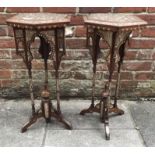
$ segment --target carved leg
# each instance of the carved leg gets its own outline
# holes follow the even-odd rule
[[[103,110],[104,121],[105,129],[106,140],[110,140],[110,136],[109,123],[109,116],[108,115],[109,111],[108,108],[109,110],[108,105],[108,96],[105,96],[104,100],[103,101],[104,106],[102,107],[104,107]]]
[[[34,99],[33,88],[32,75],[31,69],[29,67],[28,71],[29,79],[29,88],[31,100],[32,112],[32,117],[35,113],[35,106]]]
[[[123,33],[123,36],[121,33],[120,36],[122,35],[122,41],[120,41],[120,45],[118,50],[119,54],[118,68],[117,73],[117,81],[115,91],[114,102],[113,106],[110,110],[110,112],[113,112],[119,115],[125,114],[123,113],[125,112],[117,107],[117,103],[119,91],[120,82],[121,66],[122,66],[125,54],[125,45],[129,38],[129,36],[131,32],[129,31],[130,32]]]
[[[87,113],[91,113],[95,111],[96,107],[95,109],[94,99],[95,85],[96,69],[96,64],[94,64],[94,69],[95,67],[94,71],[95,70],[93,73],[92,87],[92,101],[90,102],[92,102],[89,108],[87,109],[82,110],[80,113],[80,115],[83,115]]]
[[[93,113],[94,112],[94,108],[95,108],[93,104],[92,103],[88,109],[85,109],[80,112],[80,115],[85,115],[87,113]]]
[[[115,66],[115,60],[116,52],[115,45],[117,34],[115,33],[113,33],[112,42],[111,52],[110,63],[109,70],[109,74],[108,89],[111,97],[111,85],[112,77]],[[124,114],[124,111],[118,108],[117,105],[117,99],[119,87],[120,77],[120,69],[122,60],[121,58],[119,64],[118,69],[118,75],[116,87],[115,91],[115,95],[114,104],[110,104],[113,106],[108,108],[109,113],[113,112],[120,115]],[[120,51],[121,49],[121,53],[124,49],[122,49],[121,47]],[[122,59],[124,55],[122,53],[122,57],[121,57]],[[110,101],[109,101],[110,103],[112,102]],[[124,46],[122,47],[124,48]]]
[[[72,126],[71,123],[64,119],[62,115],[59,115],[59,118],[56,119],[65,125],[64,126],[66,127],[66,129],[72,130]]]
[[[15,38],[16,50],[16,54],[20,56],[21,58],[22,56],[23,62],[24,62],[26,67],[28,71],[29,81],[29,88],[31,101],[32,111],[32,117],[35,113],[35,109],[34,98],[33,91],[32,76],[32,71],[31,73],[32,66],[31,62],[33,59],[33,57],[31,51],[29,50],[30,48],[30,46],[26,39],[26,33],[25,29],[13,28]]]
[[[62,118],[62,119],[59,121],[65,125],[66,129],[72,130],[73,129],[71,123],[66,120]]]
[[[112,76],[114,71],[115,65],[115,45],[117,33],[115,32],[113,32],[112,37],[112,44],[110,52],[110,57],[109,72],[109,77],[108,82],[105,86],[105,89],[103,93],[102,94],[102,98],[100,102],[100,117],[102,122],[104,122],[105,128],[105,134],[106,140],[110,140],[110,136],[109,123],[109,115],[108,117],[109,111],[109,107],[108,107],[111,101],[110,102],[111,92],[111,86]]]
[[[25,59],[23,56],[23,59],[28,70],[29,82],[29,88],[31,101],[32,111],[32,117],[35,113],[35,106],[34,99],[33,88],[32,73],[31,68],[32,70],[32,61],[33,57],[32,54],[29,49],[30,49],[30,45],[27,43],[26,38],[26,33],[24,29],[23,32],[23,36],[24,40],[23,42],[25,55]]]
[[[123,61],[125,53],[125,43],[121,45],[119,49],[119,54],[120,60],[118,62],[117,79],[117,80],[115,92],[114,103],[114,107],[117,107],[117,102],[119,90],[120,82],[120,75],[121,71],[120,73],[122,62],[123,64]]]
[[[109,111],[109,104],[110,98],[108,97],[110,97],[108,92],[105,87],[105,91],[102,95],[102,98],[100,102],[100,114],[101,122],[103,122],[105,127],[105,134],[106,140],[110,140],[110,136],[109,123],[109,115],[108,117]]]
[[[125,114],[124,113],[124,111],[118,108],[117,105],[118,96],[120,83],[120,75],[121,71],[120,73],[122,62],[123,64],[123,61],[125,53],[125,43],[124,43],[120,46],[119,50],[119,54],[120,60],[118,62],[117,78],[117,81],[115,91],[114,102],[113,106],[110,110],[110,112],[113,112],[119,115]]]
[[[60,86],[59,81],[59,74],[57,70],[56,73],[57,74],[56,77],[56,90],[57,104],[57,110],[61,115],[60,102],[60,88],[59,84]]]
[[[95,105],[94,103],[95,101],[94,97],[95,91],[95,86],[96,72],[96,68],[98,55],[100,51],[99,43],[100,41],[100,37],[101,36],[97,35],[96,30],[94,30],[94,34],[92,38],[92,50],[90,49],[91,54],[92,58],[93,66],[93,72],[92,87],[92,98],[90,107],[87,109],[82,110],[80,113],[80,115],[84,115],[86,113],[91,113],[97,111],[98,111],[98,110]],[[88,39],[89,35],[88,37],[88,28],[87,31],[87,46],[89,46],[88,43],[89,45]]]
[[[55,111],[52,113],[51,112],[51,116],[55,117],[58,121],[64,124],[67,129],[72,129],[72,127],[70,123],[64,119],[62,113],[61,114],[60,101],[60,91],[59,74],[59,68],[63,54],[65,54],[65,32],[64,28],[62,29],[55,29],[55,56],[54,61],[55,59],[54,63],[55,69],[56,87],[56,91],[57,105],[57,110],[53,110]],[[60,51],[60,48],[64,49],[62,50],[64,51]]]
[[[22,133],[26,132],[28,128],[29,127],[36,122],[38,118],[43,117],[43,114],[38,112],[41,110],[37,110],[39,111],[37,112],[30,118],[29,122],[25,124],[23,128],[21,130]]]
[[[58,53],[60,52],[59,50],[59,46],[60,46],[62,41],[65,41],[61,38],[61,41],[60,43],[59,41],[59,31],[60,31],[59,29],[55,29],[55,56],[54,60],[55,58],[54,64],[55,62],[54,67],[55,65],[55,71],[56,85],[56,91],[57,105],[57,112],[61,114],[60,103],[60,94],[59,79],[59,68],[61,61],[61,59],[62,55]],[[64,34],[64,29],[62,33]]]

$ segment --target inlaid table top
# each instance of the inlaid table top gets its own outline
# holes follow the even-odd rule
[[[55,27],[64,25],[70,22],[70,17],[69,15],[61,14],[45,13],[22,13],[17,15],[16,15],[8,19],[7,22],[10,25],[16,27],[22,27],[29,28],[38,27],[36,28],[40,27],[41,28],[52,27],[56,26]]]
[[[102,27],[121,28],[129,28],[142,27],[147,25],[147,22],[134,15],[124,14],[110,14],[112,13],[107,14],[103,13],[105,14],[91,14],[84,17],[84,20],[85,24],[96,26]]]

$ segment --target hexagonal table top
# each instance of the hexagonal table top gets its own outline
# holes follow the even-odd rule
[[[147,22],[134,15],[124,14],[113,14],[111,13],[107,14],[103,13],[105,14],[91,14],[84,17],[84,20],[85,24],[97,26],[113,27],[118,28],[133,27],[142,26],[146,26],[147,24]]]
[[[46,27],[47,26],[51,26],[55,25],[59,26],[64,24],[64,25],[70,22],[70,17],[69,15],[61,14],[45,13],[21,13],[23,14],[18,14],[12,17],[7,20],[7,23],[12,26],[19,27],[25,26],[30,27],[42,26]]]

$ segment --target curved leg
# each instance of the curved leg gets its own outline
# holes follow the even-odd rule
[[[92,37],[92,46],[90,50],[92,58],[93,66],[93,72],[92,87],[92,98],[90,107],[87,109],[85,109],[80,112],[80,115],[84,115],[86,113],[91,113],[97,111],[98,111],[98,110],[95,105],[94,103],[95,101],[94,97],[95,95],[95,87],[96,71],[96,67],[97,63],[98,55],[100,51],[99,43],[100,41],[100,37],[97,33],[96,31],[98,30],[94,29],[94,35]],[[87,44],[89,44],[88,39],[88,28],[87,31]]]
[[[37,117],[33,116],[28,123],[27,122],[21,130],[22,133],[26,132],[28,128],[29,127],[37,121]]]
[[[95,63],[93,68],[94,68],[95,68],[95,69],[93,69],[94,70],[95,70],[95,71],[94,71],[93,72],[93,76],[92,85],[92,98],[90,107],[87,109],[82,110],[80,113],[80,115],[85,115],[87,113],[92,113],[98,110],[97,109],[97,108],[94,103],[95,100],[94,99],[95,85],[95,81],[96,75],[96,63]]]
[[[67,127],[65,128],[71,130],[73,129],[71,123],[63,118],[62,116],[61,119],[59,121],[65,125],[63,126]]]
[[[28,123],[27,122],[21,130],[22,133],[26,132],[29,127],[36,122],[38,118],[42,117],[44,115],[41,113],[37,112],[37,113],[33,115],[30,119]]]
[[[113,32],[112,37],[112,43],[110,51],[110,62],[108,70],[109,70],[109,77],[108,82],[105,86],[105,89],[103,93],[102,94],[102,98],[100,104],[101,102],[100,108],[101,106],[100,113],[101,117],[101,121],[104,122],[105,128],[105,134],[106,140],[110,140],[110,136],[109,123],[109,108],[108,106],[111,101],[110,102],[111,92],[111,86],[112,76],[114,71],[115,65],[115,57],[116,53],[115,49],[115,45],[117,34],[116,32]]]
[[[67,129],[72,129],[71,123],[70,123],[64,119],[61,113],[60,102],[60,90],[59,75],[59,68],[61,61],[61,59],[63,55],[65,52],[65,32],[64,28],[62,29],[55,29],[55,56],[54,61],[55,59],[54,63],[55,69],[56,87],[56,92],[57,106],[57,110],[54,111],[56,112],[50,115],[52,115],[60,122],[64,124]],[[60,51],[61,45],[63,49],[63,51]],[[59,33],[62,33],[62,38],[61,35]]]
[[[124,43],[120,46],[119,51],[119,56],[120,60],[118,62],[117,78],[117,81],[115,91],[114,102],[113,106],[110,110],[110,112],[113,112],[119,115],[125,114],[124,113],[124,111],[118,108],[117,103],[119,90],[120,82],[120,77],[121,71],[120,73],[121,67],[121,66],[123,63],[125,52],[125,43]]]
[[[102,95],[102,100],[101,98],[100,104],[101,108],[100,106],[100,112],[101,122],[103,122],[105,127],[105,134],[106,140],[110,140],[110,136],[109,121],[109,115],[108,117],[109,111],[109,106],[108,108],[109,100],[109,94],[105,89],[105,91]]]
[[[28,71],[29,81],[29,88],[31,101],[32,111],[32,115],[36,114],[35,113],[35,105],[34,101],[33,88],[32,79],[32,75],[31,68],[32,70],[32,65],[31,60],[32,62],[33,58],[31,51],[28,49],[30,49],[30,45],[27,41],[26,36],[26,30],[24,29],[17,28],[13,28],[15,38],[16,50],[16,54],[20,56],[21,58],[22,56],[23,62],[24,62],[26,67]]]
[[[123,115],[124,113],[125,112],[121,109],[117,107],[111,107],[113,108],[109,108],[109,113],[114,113],[118,115]]]
[[[104,118],[105,132],[106,140],[110,140],[110,134],[109,123],[109,119],[108,112],[109,114],[108,109],[108,101],[106,97],[104,104],[104,110],[103,108],[104,112]]]
[[[94,111],[94,104],[91,104],[89,108],[87,109],[82,110],[80,113],[80,115],[85,115],[87,113],[93,113]]]
[[[31,72],[32,66],[32,61],[33,57],[32,54],[29,49],[30,49],[30,44],[27,43],[26,38],[26,33],[24,29],[23,32],[23,36],[24,40],[23,44],[24,44],[25,57],[23,57],[23,59],[25,63],[28,70],[29,82],[29,88],[31,101],[32,111],[32,115],[35,115],[35,107],[34,98],[33,89],[32,74],[32,70]]]
[[[29,81],[29,87],[31,100],[32,111],[32,115],[36,114],[35,113],[35,106],[34,99],[33,88],[32,75],[31,69],[28,69]]]
[[[57,69],[56,74],[56,90],[57,104],[57,110],[61,115],[60,102],[60,88],[59,84],[60,86],[59,81],[59,74]]]
[[[131,31],[129,31],[127,32],[125,34],[125,32],[121,34],[121,33],[119,34],[121,39],[119,41],[119,46],[118,44],[119,48],[118,50],[119,54],[118,52],[119,59],[118,63],[117,76],[117,81],[115,90],[114,101],[113,107],[111,111],[112,111],[121,115],[121,114],[125,114],[123,113],[125,112],[117,107],[117,103],[119,91],[120,82],[121,66],[122,66],[125,54],[125,45],[128,40],[131,33]]]
[[[123,61],[125,53],[125,43],[121,45],[119,49],[119,54],[120,60],[118,62],[117,79],[117,81],[115,90],[114,103],[114,107],[117,108],[117,103],[119,90],[120,82],[120,74],[121,66],[123,63]]]
[[[72,127],[71,123],[64,119],[63,115],[61,114],[57,111],[56,111],[51,113],[51,117],[52,117],[56,118],[59,122],[63,123],[66,128],[66,129],[70,129],[71,131]]]
[[[54,33],[55,31],[55,56],[54,61],[55,59],[54,63],[55,69],[56,86],[56,92],[57,106],[57,113],[58,111],[61,115],[60,102],[60,94],[59,79],[59,68],[61,61],[62,54],[60,54],[59,47],[61,43],[60,44],[59,37],[59,29],[55,29]],[[64,36],[63,36],[63,40],[61,40],[61,42],[63,41],[64,41],[64,40]],[[63,31],[63,35],[64,35],[64,30]],[[63,46],[64,44],[64,42],[63,42]]]

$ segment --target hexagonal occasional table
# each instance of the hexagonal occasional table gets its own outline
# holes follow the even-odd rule
[[[65,27],[70,21],[70,16],[65,15],[61,14],[39,13],[26,13],[24,14],[19,14],[7,20],[8,25],[13,26],[16,48],[16,53],[22,57],[25,64],[28,70],[29,80],[29,87],[31,99],[32,109],[32,116],[27,124],[22,128],[21,132],[25,132],[29,126],[36,122],[39,117],[44,117],[47,123],[50,122],[52,116],[60,122],[64,124],[67,129],[72,129],[71,124],[64,119],[61,112],[60,105],[60,99],[59,76],[59,72],[58,72],[62,56],[65,54]],[[33,90],[32,75],[32,64],[33,56],[31,50],[31,45],[34,41],[36,37],[39,37],[40,41],[39,54],[41,55],[44,62],[45,71],[45,75],[44,88],[41,94],[42,101],[41,102],[41,107],[36,111],[34,100]],[[48,88],[48,59],[53,59],[53,64],[55,71],[56,85],[57,105],[56,109],[52,104],[50,97],[50,92]]]
[[[125,114],[124,113],[124,111],[118,108],[117,103],[118,94],[120,81],[120,73],[121,65],[122,65],[125,53],[125,47],[127,40],[128,42],[129,37],[133,30],[139,30],[143,28],[147,25],[147,22],[146,22],[141,19],[137,17],[132,15],[118,14],[92,14],[84,17],[84,21],[87,28],[87,47],[89,48],[91,56],[92,56],[93,68],[92,94],[92,99],[90,107],[87,109],[82,110],[80,114],[83,115],[86,113],[98,112],[100,115],[101,120],[105,125],[105,131],[106,139],[108,140],[110,139],[109,124],[108,115],[111,111],[119,115]],[[109,51],[105,57],[109,75],[108,76],[108,82],[106,82],[104,90],[102,93],[100,102],[99,103],[95,105],[94,102],[95,83],[96,69],[97,60],[99,56],[100,52],[100,43],[101,39],[105,41],[107,44],[110,50]],[[111,99],[110,101],[111,95],[111,88],[112,76],[116,65],[117,67],[117,79],[114,97],[114,102],[112,105]]]

